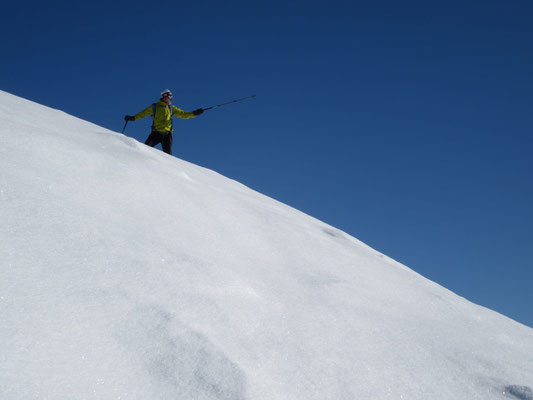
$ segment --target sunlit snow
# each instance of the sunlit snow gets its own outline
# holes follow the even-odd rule
[[[262,400],[503,399],[533,400],[533,329],[465,300],[336,229],[216,173],[162,153],[123,135],[0,91],[0,399],[11,400],[171,400]]]

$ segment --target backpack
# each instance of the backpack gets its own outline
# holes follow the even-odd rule
[[[152,105],[153,115],[152,113],[153,121],[152,126],[151,128],[153,132],[155,128],[155,124],[156,108],[156,103],[153,103]],[[170,132],[174,131],[173,130],[173,125],[172,116],[173,110],[171,105],[167,105],[168,109],[169,107],[170,114],[171,128]]]

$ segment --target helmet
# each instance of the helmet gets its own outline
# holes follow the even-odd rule
[[[165,98],[168,97],[172,99],[173,96],[171,91],[168,89],[167,89],[162,92],[161,93],[161,98]]]

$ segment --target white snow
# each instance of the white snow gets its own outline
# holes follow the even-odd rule
[[[216,173],[154,150],[132,139],[60,112],[0,91],[0,400],[87,400],[118,399],[139,400],[214,399],[257,400],[432,399],[533,399],[533,329],[465,300],[336,229]]]

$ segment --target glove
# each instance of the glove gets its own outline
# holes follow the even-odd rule
[[[200,108],[195,110],[194,109],[193,114],[196,116],[200,115],[205,111],[201,108]]]
[[[127,115],[123,118],[127,121],[135,121],[135,118],[132,116]]]

